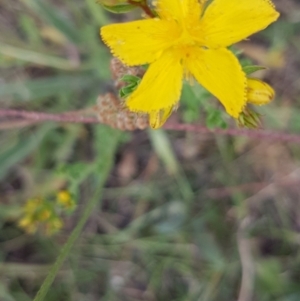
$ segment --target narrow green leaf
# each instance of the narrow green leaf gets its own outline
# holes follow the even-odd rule
[[[97,23],[98,26],[102,26],[108,24],[110,21],[108,17],[109,16],[106,16],[105,12],[98,3],[94,0],[86,0],[86,3],[91,15],[93,16],[95,23]]]
[[[91,87],[97,82],[96,78],[92,77],[90,73],[79,75],[58,76],[48,77],[41,79],[37,79],[25,81],[18,81],[10,83],[0,85],[0,97],[9,96],[13,96],[14,100],[28,101],[32,101],[36,99],[45,98],[51,96],[57,95],[65,92],[67,87],[72,87],[72,91],[76,91]]]
[[[244,65],[243,70],[246,74],[247,75],[249,75],[257,71],[261,70],[265,70],[267,68],[263,66],[254,65],[250,65],[249,66],[245,66]]]
[[[11,148],[0,155],[0,180],[5,176],[9,169],[15,165],[26,157],[39,146],[46,134],[56,126],[53,123],[49,123],[42,126],[36,131],[34,135],[29,136],[21,137],[18,143]]]
[[[166,131],[160,130],[149,130],[148,132],[153,146],[157,154],[162,161],[166,168],[168,172],[168,173],[173,175],[178,174],[179,170],[179,165],[174,153],[168,137],[165,132]]]
[[[67,38],[71,41],[77,44],[79,41],[79,36],[75,27],[75,26],[71,25],[69,19],[63,17],[61,13],[60,15],[60,10],[56,8],[49,4],[49,2],[41,0],[22,0],[25,4],[29,6],[31,9],[35,11],[37,15],[43,19],[49,24],[53,26]]]
[[[96,188],[92,198],[87,203],[80,219],[65,244],[62,248],[60,253],[50,270],[35,298],[34,301],[43,301],[45,298],[54,280],[62,265],[70,253],[74,244],[80,235],[85,224],[96,206],[101,200],[102,191],[113,163],[114,156],[120,136],[120,132],[101,126],[96,129],[96,135],[101,137],[100,141],[96,144],[100,151],[97,164],[94,165],[98,168],[98,171],[95,175],[97,178]]]
[[[23,32],[26,34],[27,39],[29,42],[30,43],[36,46],[43,44],[41,43],[42,41],[41,36],[38,28],[33,18],[25,14],[20,16],[19,22]]]
[[[63,58],[50,55],[37,52],[16,47],[7,44],[1,43],[0,44],[0,53],[9,57],[22,60],[25,61],[39,65],[51,67],[64,70],[73,70],[78,68],[78,65],[74,64],[73,62]]]
[[[206,119],[206,126],[211,129],[220,127],[222,128],[226,128],[227,125],[225,121],[224,120],[222,115],[223,115],[222,111],[213,109],[215,110],[210,110]]]
[[[102,4],[103,7],[108,11],[112,13],[118,13],[116,14],[122,13],[126,13],[131,11],[136,8],[136,6],[128,4],[122,4],[111,6],[106,5]]]

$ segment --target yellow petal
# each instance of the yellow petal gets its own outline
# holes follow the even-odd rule
[[[163,109],[167,109],[175,105],[179,101],[182,85],[183,71],[183,67],[178,58],[170,52],[165,52],[158,60],[150,65],[137,89],[130,95],[126,101],[126,104],[131,111],[144,112],[149,113]]]
[[[194,76],[200,84],[218,98],[224,106],[228,114],[237,119],[246,102],[246,77],[236,57],[227,49],[220,49],[216,50],[212,49],[206,49],[197,48],[192,50],[191,50],[186,59],[186,65],[188,69]]]
[[[201,25],[200,27],[203,32],[205,45],[212,48],[228,46],[246,38],[256,32],[262,30],[279,17],[279,13],[275,9],[273,3],[269,0],[214,0],[207,8],[201,21]]]
[[[157,129],[161,127],[167,120],[170,116],[174,110],[174,108],[173,106],[166,109],[164,109],[157,111],[153,111],[149,113],[149,123],[152,129]]]
[[[205,0],[197,1],[199,0],[158,0],[156,3],[156,10],[159,14],[160,18],[168,20],[175,20],[179,22],[186,20],[199,20]]]
[[[180,33],[179,26],[173,21],[154,19],[145,20],[136,21],[120,24],[113,24],[102,27],[100,33],[103,40],[111,49],[112,53],[124,63],[130,66],[145,64],[153,62],[160,56],[163,51],[171,45],[173,41],[179,37]]]

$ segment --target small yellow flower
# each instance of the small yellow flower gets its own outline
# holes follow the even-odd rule
[[[33,199],[28,199],[23,208],[23,215],[19,221],[18,226],[28,233],[31,234],[35,233],[39,229],[43,229],[48,223],[52,223],[52,228],[59,229],[61,228],[56,225],[56,223],[53,227],[53,221],[57,220],[58,218],[54,207],[54,203],[41,198],[37,198]],[[55,233],[54,229],[52,232]]]
[[[31,225],[33,221],[31,220],[33,219],[28,216],[24,216],[23,218],[19,220],[18,224],[21,228],[25,228]]]
[[[57,198],[58,203],[63,204],[68,203],[71,198],[71,193],[70,195],[69,191],[65,190],[63,190],[59,192],[58,191]]]
[[[151,126],[155,128],[161,126],[163,122],[159,118],[168,116],[179,101],[183,76],[187,79],[193,77],[205,88],[220,100],[228,113],[235,118],[239,117],[247,101],[247,80],[238,60],[227,47],[265,28],[277,19],[279,15],[271,0],[214,0],[206,7],[206,0],[156,0],[155,5],[158,18],[108,25],[101,28],[101,35],[104,41],[111,49],[112,53],[129,66],[148,64],[150,65],[137,89],[127,98],[126,103],[130,111],[149,113]]]
[[[72,210],[74,209],[76,205],[73,198],[72,197],[69,191],[65,190],[61,190],[57,195],[57,203],[63,206],[64,208]]]
[[[41,221],[46,221],[50,218],[53,213],[53,210],[51,210],[48,208],[42,208],[39,212],[37,216],[37,220],[43,222]]]
[[[24,230],[26,232],[32,234],[36,232],[37,230],[37,222],[30,216],[24,216],[23,218],[19,220],[18,226]]]

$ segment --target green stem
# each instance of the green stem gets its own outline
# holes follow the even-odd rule
[[[114,155],[119,135],[112,136],[108,146],[106,143],[105,149],[103,146],[103,152],[99,161],[98,168],[96,168],[97,175],[98,177],[97,188],[93,196],[89,201],[78,223],[67,240],[55,262],[52,266],[47,276],[33,301],[43,301],[57,274],[63,263],[69,255],[70,251],[81,232],[84,226],[91,214],[94,208],[100,202],[99,198],[101,194],[110,170],[112,165]]]

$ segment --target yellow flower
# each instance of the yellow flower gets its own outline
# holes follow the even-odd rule
[[[42,222],[43,221],[48,221],[51,216],[52,214],[53,216],[53,210],[52,210],[49,208],[42,208],[39,213],[38,212],[36,219],[37,217],[37,220]]]
[[[25,216],[19,221],[18,226],[28,233],[31,234],[35,233],[37,230],[37,222],[32,217],[28,216]]]
[[[277,19],[279,14],[270,0],[214,0],[206,7],[205,0],[156,0],[155,7],[159,18],[135,21],[122,24],[114,24],[101,27],[101,35],[104,41],[111,49],[112,53],[129,66],[148,64],[150,65],[137,89],[127,98],[126,103],[130,111],[150,113],[150,123],[154,127],[160,126],[162,121],[154,122],[162,116],[168,116],[179,100],[181,91],[183,78],[189,79],[193,77],[205,88],[220,100],[228,113],[237,119],[247,101],[246,96],[247,83],[246,77],[237,59],[227,47],[266,27]]]
[[[65,190],[61,190],[57,195],[57,203],[61,205],[65,208],[71,210],[75,209],[76,205],[73,198],[72,197],[69,191]]]
[[[20,219],[18,224],[21,228],[25,228],[31,225],[33,222],[32,218],[28,216],[23,217],[22,219]]]
[[[72,197],[71,196],[70,192],[66,190],[63,190],[57,193],[57,199],[58,203],[63,204],[68,203]]]

